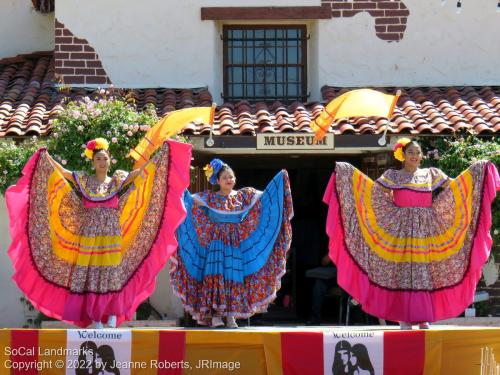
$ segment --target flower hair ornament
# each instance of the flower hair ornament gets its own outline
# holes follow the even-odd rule
[[[203,168],[205,175],[207,179],[210,184],[215,185],[217,182],[217,175],[220,170],[224,164],[222,160],[215,158],[217,159],[214,159],[208,164]]]
[[[401,162],[405,161],[405,158],[403,150],[404,146],[405,146],[411,142],[411,139],[407,138],[402,138],[398,140],[393,149],[395,159]]]
[[[109,144],[107,140],[103,138],[97,138],[88,142],[87,141],[86,147],[84,152],[85,156],[89,159],[92,159],[95,151],[96,152],[102,150],[108,150],[109,146]]]

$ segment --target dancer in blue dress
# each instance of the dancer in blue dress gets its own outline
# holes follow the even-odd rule
[[[273,178],[263,192],[249,187],[234,191],[236,180],[233,170],[219,159],[214,159],[204,170],[211,184],[217,184],[221,187],[218,192],[207,191],[193,195],[186,191],[184,197],[184,203],[187,210],[187,218],[177,231],[179,247],[171,273],[172,284],[175,292],[181,299],[185,308],[199,324],[214,326],[224,325],[222,318],[226,316],[226,325],[231,328],[237,328],[235,318],[246,318],[256,313],[265,312],[269,303],[273,301],[280,286],[280,280],[286,269],[286,257],[291,241],[291,228],[290,221],[293,215],[292,201],[288,175],[284,169]]]

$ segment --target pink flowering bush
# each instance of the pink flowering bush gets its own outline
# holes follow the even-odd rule
[[[131,170],[135,160],[127,157],[130,149],[134,148],[144,135],[158,120],[154,107],[149,107],[141,112],[122,98],[112,96],[108,91],[100,90],[97,97],[93,99],[86,97],[80,101],[71,101],[65,104],[58,117],[53,123],[52,131],[49,137],[44,139],[28,138],[19,143],[12,140],[0,140],[0,194],[4,194],[7,187],[15,183],[20,176],[23,167],[28,159],[38,148],[46,146],[53,157],[68,170],[84,170],[91,171],[91,163],[84,155],[85,144],[90,140],[100,137],[108,139],[111,156],[111,172],[117,169]],[[182,137],[177,137],[178,140],[185,141]]]
[[[126,157],[131,148],[135,147],[146,131],[158,121],[155,111],[151,108],[140,112],[121,98],[110,97],[102,90],[101,97],[94,100],[86,97],[81,101],[68,103],[53,124],[51,136],[47,143],[49,151],[53,157],[70,170],[90,170],[91,164],[89,160],[83,156],[85,145],[89,140],[101,137],[108,140],[111,157],[111,169],[131,170],[134,160]]]

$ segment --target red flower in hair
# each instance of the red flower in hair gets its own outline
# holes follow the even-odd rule
[[[98,143],[94,140],[92,140],[87,143],[86,148],[90,150],[94,150],[96,146],[96,143]]]
[[[398,143],[393,147],[393,151],[395,151],[399,148],[402,148],[403,146],[403,144],[399,143]]]

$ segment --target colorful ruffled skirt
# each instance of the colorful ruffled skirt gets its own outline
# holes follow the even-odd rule
[[[200,324],[209,325],[213,316],[233,316],[237,318],[248,317],[256,313],[266,311],[269,303],[273,301],[280,286],[280,280],[286,270],[286,255],[291,243],[291,227],[290,222],[293,212],[288,176],[285,170],[276,175],[263,192],[255,192],[247,199],[248,205],[240,210],[220,210],[186,192],[184,202],[189,215],[178,230],[179,249],[171,273],[172,284],[175,292],[181,299],[185,308]]]
[[[101,203],[84,204],[80,195],[50,163],[45,149],[37,151],[24,168],[22,178],[6,192],[6,198],[9,214],[12,243],[8,251],[14,267],[13,280],[36,308],[48,316],[84,327],[95,321],[105,321],[109,315],[116,315],[118,325],[125,320],[131,320],[138,305],[154,292],[156,276],[177,247],[175,231],[186,215],[182,202],[182,194],[189,184],[189,167],[191,159],[191,145],[168,141],[151,161],[145,169],[119,197],[116,205]]]
[[[338,269],[337,281],[339,285],[361,304],[364,311],[375,316],[389,320],[415,323],[441,320],[458,316],[472,303],[477,283],[481,275],[481,270],[489,255],[492,243],[489,231],[492,223],[491,204],[500,186],[500,179],[494,165],[489,162],[477,162],[446,186],[437,196],[430,207],[399,207],[394,204],[392,196],[385,187],[371,180],[349,164],[338,162],[323,198],[329,206],[327,221],[327,233],[330,239],[329,254]]]

